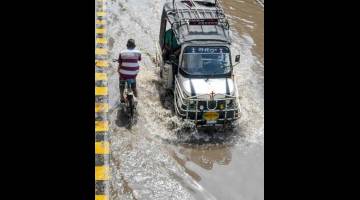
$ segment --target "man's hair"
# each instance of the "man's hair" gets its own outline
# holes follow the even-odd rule
[[[135,40],[133,39],[129,39],[127,42],[127,46],[126,44],[127,48],[132,49],[136,47],[135,42]]]

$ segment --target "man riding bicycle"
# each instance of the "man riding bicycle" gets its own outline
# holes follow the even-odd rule
[[[123,95],[125,87],[125,83],[126,81],[130,81],[132,82],[131,87],[133,91],[135,97],[137,97],[136,80],[137,75],[139,71],[139,65],[138,61],[141,61],[141,53],[140,51],[135,49],[136,45],[135,46],[135,42],[133,39],[129,39],[127,43],[127,49],[125,50],[120,52],[118,61],[119,63],[118,71],[119,75],[119,79],[120,99],[121,103],[125,103],[124,95]]]

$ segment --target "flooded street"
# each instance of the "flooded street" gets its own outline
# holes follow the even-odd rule
[[[229,18],[233,42],[231,51],[236,55],[241,54],[241,63],[234,68],[240,97],[242,116],[234,130],[230,132],[218,132],[186,131],[186,125],[172,113],[172,101],[166,96],[160,83],[159,70],[154,62],[157,53],[156,46],[158,39],[162,7],[166,0],[107,0],[106,4],[107,18],[107,32],[109,56],[109,61],[117,58],[120,51],[124,49],[129,38],[135,39],[138,48],[142,53],[141,69],[137,79],[137,84],[139,95],[137,123],[131,130],[127,129],[119,107],[119,97],[117,63],[113,63],[107,68],[109,93],[109,116],[110,130],[109,139],[111,152],[110,159],[111,178],[109,187],[111,200],[126,200],[130,199],[145,200],[153,199],[162,200],[216,199],[223,200],[264,200],[264,49],[264,8],[255,0],[222,0],[221,2]]]
[[[260,7],[258,2],[254,0],[223,0],[222,3],[224,9],[228,16],[232,21],[232,27],[239,33],[245,33],[249,34],[254,41],[253,45],[253,52],[260,60],[263,64],[264,50],[264,10],[261,5]],[[263,0],[259,0],[257,1],[263,2]]]

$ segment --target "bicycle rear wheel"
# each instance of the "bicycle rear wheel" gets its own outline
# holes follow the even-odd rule
[[[129,104],[128,111],[129,116],[128,127],[131,128],[134,122],[135,109],[134,108],[134,100],[133,98],[129,98],[128,101]]]

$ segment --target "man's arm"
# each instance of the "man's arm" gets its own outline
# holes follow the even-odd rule
[[[120,69],[122,62],[121,57],[121,53],[119,54],[118,63],[119,63],[118,67],[118,71],[120,74]]]
[[[179,49],[175,50],[174,54],[175,56],[179,56],[181,49],[182,48],[177,48]]]

